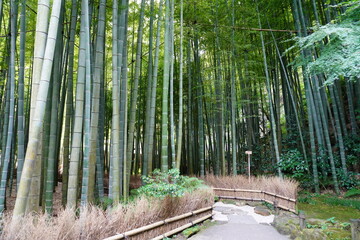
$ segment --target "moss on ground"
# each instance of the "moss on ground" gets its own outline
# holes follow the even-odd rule
[[[188,238],[197,233],[201,230],[200,229],[199,225],[196,225],[183,231],[182,234],[187,238]]]
[[[187,239],[197,233],[205,229],[215,225],[217,224],[215,221],[207,220],[202,223],[189,228],[185,230],[180,234],[176,235],[171,238],[167,238],[169,239],[178,240],[182,240]]]
[[[304,194],[300,194],[298,206],[298,210],[304,211],[306,219],[319,219],[320,223],[322,219],[322,223],[319,224],[308,223],[306,227],[310,229],[313,228],[319,229],[328,236],[328,239],[336,239],[340,240],[351,239],[351,231],[349,223],[349,220],[352,219],[360,218],[360,212],[357,207],[360,203],[360,199],[352,199],[351,204],[345,199],[331,195],[318,195],[306,193]]]

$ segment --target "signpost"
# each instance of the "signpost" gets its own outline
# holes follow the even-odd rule
[[[247,151],[244,153],[248,155],[248,180],[250,184],[250,160],[252,153],[252,151]]]

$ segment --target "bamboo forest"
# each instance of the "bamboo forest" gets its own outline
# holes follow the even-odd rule
[[[190,212],[193,220],[183,230],[205,221],[205,213],[215,215],[198,209],[224,203],[221,198],[255,202],[276,215],[277,209],[292,212],[300,222],[300,232],[285,239],[360,239],[360,132],[360,2],[356,0],[71,0],[0,0],[0,208],[0,239],[11,239],[169,239],[181,231],[172,230],[189,223],[186,219],[174,223],[176,216]],[[161,220],[169,223],[159,228],[145,231],[146,226]],[[311,223],[308,218],[326,219],[326,232],[321,224]],[[267,237],[233,238],[238,239],[284,239]],[[315,214],[316,209],[329,206],[322,210],[323,218]],[[306,235],[311,229],[318,238],[310,238]],[[306,225],[301,224],[303,211],[306,217]],[[144,228],[141,234],[137,229]]]

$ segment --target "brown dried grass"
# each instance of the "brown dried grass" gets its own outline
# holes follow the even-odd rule
[[[34,214],[30,214],[15,222],[11,222],[11,214],[6,214],[2,220],[2,232],[0,236],[1,239],[11,239],[15,240],[26,239],[67,239],[102,239],[120,233],[127,231],[188,212],[213,205],[213,191],[208,188],[203,188],[188,194],[180,198],[151,199],[145,198],[138,198],[135,201],[125,205],[119,205],[115,208],[105,211],[95,206],[91,206],[80,211],[79,217],[72,209],[67,209],[60,211],[57,217],[50,217],[44,214],[38,215]],[[162,234],[161,229],[155,230],[151,234],[155,236]]]
[[[297,181],[288,178],[282,179],[278,177],[272,176],[264,176],[256,177],[252,176],[249,181],[247,176],[240,175],[234,176],[217,176],[209,174],[204,177],[203,179],[206,184],[216,188],[242,189],[257,190],[265,191],[291,198],[296,198],[299,184]]]

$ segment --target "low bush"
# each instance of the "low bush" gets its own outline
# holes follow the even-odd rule
[[[351,199],[345,199],[334,197],[332,197],[322,196],[321,199],[323,202],[329,205],[337,206],[341,206],[350,207],[360,210],[360,202],[359,200]]]
[[[301,182],[304,181],[308,180],[308,170],[306,161],[303,156],[297,149],[292,149],[294,150],[289,150],[285,153],[281,154],[280,159],[278,166],[284,174]]]
[[[342,169],[338,169],[337,174],[340,187],[347,190],[359,187],[360,186],[360,182],[358,178],[357,180],[357,174],[353,172],[349,171],[346,176],[343,172]]]
[[[360,197],[360,189],[354,188],[349,190],[344,194],[345,199],[346,198],[359,197]]]
[[[146,196],[151,197],[158,197],[163,198],[167,196],[174,197],[179,197],[183,196],[186,192],[190,192],[201,187],[205,187],[202,181],[194,177],[189,177],[180,175],[179,169],[171,169],[167,172],[162,172],[159,170],[154,170],[151,176],[145,176],[142,178],[145,185],[141,187],[136,190],[137,194]]]

